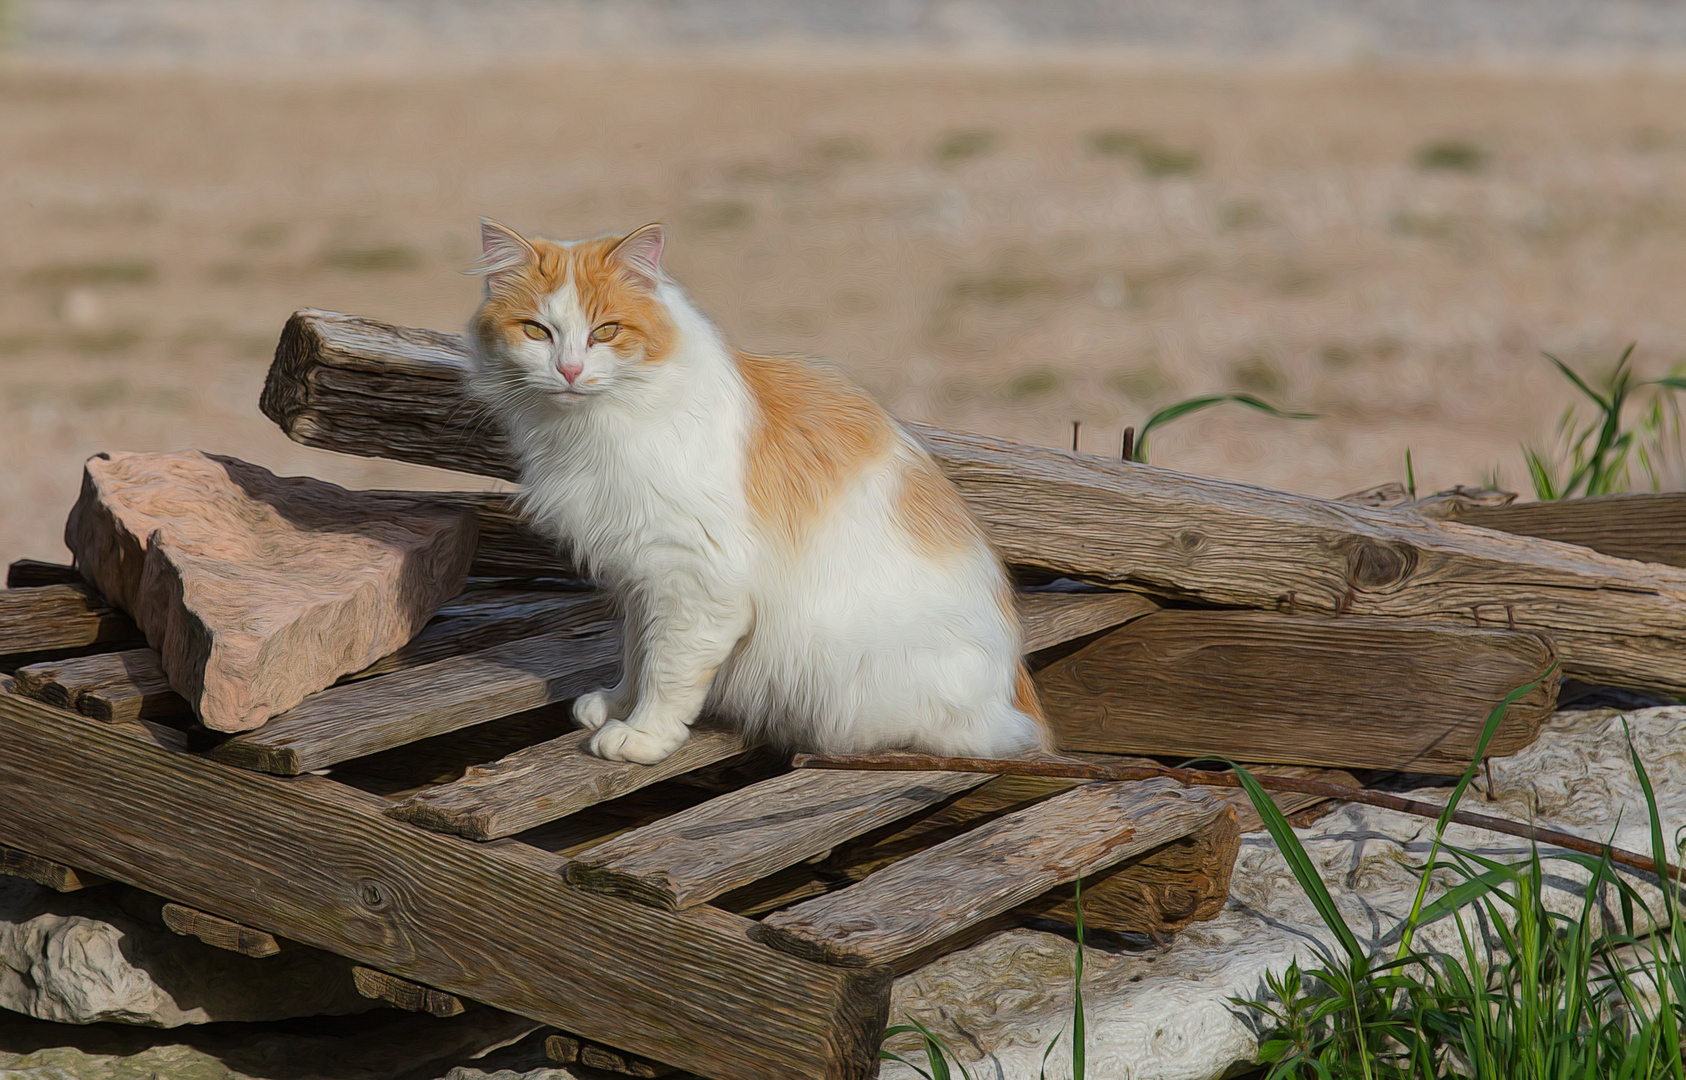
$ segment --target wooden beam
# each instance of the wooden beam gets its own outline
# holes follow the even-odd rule
[[[285,939],[279,939],[270,933],[177,903],[167,902],[162,907],[162,918],[166,926],[178,935],[194,937],[207,944],[253,958],[262,958],[275,955],[286,947]]]
[[[380,815],[383,801],[318,777],[276,778],[161,749],[106,725],[14,695],[0,694],[0,837],[28,837],[37,855],[93,870],[190,906],[348,957],[356,962],[722,1080],[781,1080],[794,1075],[855,1080],[876,1074],[876,1049],[888,1016],[888,972],[836,970],[785,956],[749,939],[750,921],[707,906],[675,914],[575,889],[561,880],[560,860],[519,843],[480,845],[407,827]]]
[[[1214,795],[1165,781],[1087,784],[986,824],[897,863],[848,888],[769,915],[754,932],[759,939],[798,955],[842,965],[889,965],[1010,910],[1083,874],[1096,873],[1199,829],[1232,809]]]
[[[1592,681],[1686,693],[1686,571],[1604,556],[1587,548],[1183,474],[1144,465],[908,425],[927,443],[1009,562],[1092,582],[1225,607],[1495,623],[1549,634],[1568,672]],[[510,478],[516,474],[505,441],[472,416],[461,391],[466,356],[460,338],[322,312],[296,313],[282,333],[261,406],[293,439],[311,445]]]
[[[355,987],[363,997],[379,1001],[404,1011],[425,1012],[437,1017],[446,1018],[462,1014],[465,1010],[464,1002],[456,996],[364,966],[355,966],[352,973]]]
[[[1686,567],[1686,492],[1646,494],[1624,494],[1487,507],[1451,505],[1445,519],[1480,527],[1587,547],[1614,557]]]
[[[990,779],[983,774],[901,774],[794,771],[717,798],[612,839],[577,855],[566,869],[567,880],[576,885],[670,909],[691,907],[831,849],[834,845],[943,802]]]
[[[1022,592],[1016,595],[1020,618],[1025,631],[1024,651],[1029,654],[1129,622],[1159,610],[1159,605],[1143,595],[1123,592],[1078,593],[1041,592]]]
[[[85,584],[59,584],[0,590],[0,656],[103,646],[113,649],[128,648],[144,644],[144,640],[132,621]]]
[[[703,724],[694,730],[689,740],[669,758],[653,766],[600,759],[585,751],[592,732],[576,731],[518,751],[488,765],[471,767],[459,781],[424,790],[387,810],[388,816],[432,830],[484,841],[510,836],[652,784],[734,757],[750,748],[735,731]]]
[[[1539,635],[1425,622],[1352,617],[1342,619],[1249,612],[1165,610],[1121,627],[1035,674],[1043,705],[1061,749],[1183,757],[1213,755],[1235,760],[1457,774],[1466,768],[1490,711],[1513,689],[1536,682],[1536,689],[1511,706],[1488,752],[1497,757],[1531,744],[1555,706],[1558,678],[1549,672],[1555,659],[1550,644]]]
[[[11,847],[0,845],[0,874],[26,878],[61,894],[109,883],[109,879]]]
[[[209,755],[222,763],[283,775],[295,775],[572,697],[612,681],[618,667],[619,639],[611,624],[602,623],[453,657],[379,678],[331,687],[261,727],[222,741]]]

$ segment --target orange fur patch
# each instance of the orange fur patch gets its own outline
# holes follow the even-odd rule
[[[498,341],[515,342],[522,334],[521,322],[538,317],[547,298],[565,285],[571,274],[580,307],[593,327],[606,322],[619,322],[622,331],[608,345],[625,357],[642,345],[645,362],[658,362],[666,358],[676,333],[662,303],[612,255],[621,238],[608,237],[566,245],[545,240],[528,241],[538,257],[494,288],[475,316],[472,330],[484,351]]]
[[[1018,665],[1015,683],[1014,706],[1036,720],[1043,730],[1042,741],[1045,749],[1051,748],[1051,735],[1048,729],[1045,715],[1042,709],[1034,682],[1026,666],[1022,662]]]
[[[839,374],[799,358],[779,358],[737,353],[735,359],[756,411],[746,462],[746,487],[751,508],[758,521],[795,545],[849,478],[888,449],[894,436],[889,418],[871,397]]]
[[[896,517],[917,544],[928,554],[942,554],[963,550],[982,539],[982,533],[954,486],[929,459],[921,456],[904,469],[896,509]]]

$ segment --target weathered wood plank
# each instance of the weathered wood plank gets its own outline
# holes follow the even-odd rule
[[[6,589],[30,588],[51,585],[66,585],[83,584],[83,579],[74,566],[31,559],[22,559],[10,563],[7,570]]]
[[[73,658],[19,667],[14,678],[17,693],[106,722],[189,715],[192,707],[172,689],[155,653],[149,647]]]
[[[510,836],[657,782],[736,756],[749,748],[735,731],[699,724],[685,744],[669,758],[653,766],[602,760],[585,751],[592,732],[578,731],[520,750],[488,765],[470,768],[458,782],[425,790],[388,809],[388,816],[433,830],[483,841]]]
[[[184,904],[349,957],[353,961],[722,1080],[781,1080],[794,1075],[855,1080],[875,1074],[876,1048],[887,1018],[889,982],[884,971],[845,971],[811,964],[762,947],[748,938],[749,921],[706,906],[675,914],[575,889],[561,880],[559,860],[517,843],[480,845],[407,827],[380,815],[381,801],[316,776],[282,780],[147,745],[119,729],[13,695],[0,693],[0,838],[28,837],[35,854],[98,872]]]
[[[1136,464],[909,425],[929,446],[1009,562],[1093,582],[1226,607],[1511,623],[1552,636],[1568,672],[1598,682],[1683,692],[1686,679],[1686,571],[1604,556],[1586,548],[1335,501],[1281,493]],[[466,409],[460,383],[466,357],[460,339],[308,310],[288,321],[266,384],[262,408],[292,437],[306,444],[513,478],[507,444]]]
[[[355,987],[363,997],[380,1001],[398,1009],[411,1012],[425,1012],[440,1018],[446,1018],[462,1014],[466,1010],[462,1000],[455,996],[378,970],[362,966],[355,966],[352,973]]]
[[[106,878],[14,848],[0,845],[0,874],[26,878],[60,893],[66,893],[109,883]]]
[[[128,617],[107,603],[95,590],[84,584],[60,584],[0,590],[0,656],[103,646],[113,649],[129,648],[145,644],[139,631]]]
[[[1126,625],[1035,674],[1042,702],[1061,749],[1186,757],[1205,755],[1260,762],[1459,773],[1466,768],[1489,712],[1513,689],[1536,681],[1541,685],[1509,709],[1489,752],[1497,757],[1531,744],[1556,703],[1557,677],[1546,675],[1555,659],[1549,643],[1537,635],[1474,627],[1358,617],[1339,619],[1266,613],[1165,610]]]
[[[618,665],[619,639],[612,623],[600,622],[439,661],[378,678],[336,686],[319,693],[259,729],[234,736],[212,749],[211,756],[222,763],[283,775],[294,775],[569,698],[613,680]]]
[[[1028,654],[1123,624],[1159,610],[1159,605],[1141,594],[1118,592],[1092,593],[1027,592],[1016,594],[1021,623],[1025,631],[1024,651]]]
[[[1264,765],[1248,765],[1249,770],[1257,776],[1282,776],[1313,780],[1356,788],[1363,787],[1356,777],[1345,770],[1300,766]],[[1263,821],[1244,789],[1214,788],[1213,792],[1236,808],[1239,830],[1242,834],[1263,830]],[[1298,792],[1284,791],[1273,791],[1269,793],[1271,800],[1284,815],[1290,817],[1327,802],[1327,797]]]
[[[610,618],[609,602],[598,592],[476,590],[447,603],[413,640],[369,667],[338,680],[344,684],[412,668],[464,652],[478,651],[508,642],[563,630],[587,617]],[[16,674],[16,692],[102,720],[185,717],[192,713],[187,701],[172,689],[155,650],[138,649],[51,661],[20,667]]]
[[[268,957],[281,952],[287,943],[270,933],[177,903],[167,902],[162,906],[161,916],[166,926],[178,935],[194,937],[207,944],[254,958]]]
[[[1652,494],[1625,494],[1487,507],[1452,506],[1446,519],[1475,526],[1587,547],[1614,557],[1686,567],[1686,493],[1675,492]]]
[[[1158,935],[1173,933],[1219,914],[1228,900],[1229,886],[1239,849],[1241,832],[1235,808],[1227,807],[1201,828],[1110,869],[1083,879],[1082,914],[1086,927]],[[1075,889],[1061,886],[1017,909],[1017,915],[1038,917],[1075,926],[1078,915]]]
[[[1085,874],[1096,873],[1197,830],[1231,808],[1204,791],[1182,788],[1170,781],[1087,784],[981,826],[884,869],[853,886],[769,915],[754,932],[758,938],[794,954],[842,965],[892,964]]]
[[[728,794],[618,837],[579,854],[567,867],[566,876],[572,884],[672,909],[691,907],[830,849],[835,845],[947,800],[988,780],[983,774],[901,774],[795,771]]]
[[[607,1072],[643,1078],[656,1078],[670,1075],[676,1071],[673,1067],[637,1055],[629,1054],[565,1033],[548,1035],[545,1041],[545,1053],[552,1062],[565,1065],[581,1064]]]

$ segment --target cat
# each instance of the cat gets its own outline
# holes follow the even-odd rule
[[[820,753],[863,753],[891,747],[954,756],[1008,757],[1049,747],[1047,727],[1020,652],[1022,641],[1007,574],[956,490],[921,445],[848,378],[816,360],[749,355],[732,349],[662,268],[663,228],[653,223],[624,236],[572,242],[529,240],[494,222],[482,220],[484,298],[468,329],[474,361],[469,387],[503,427],[519,460],[523,507],[543,532],[566,544],[588,572],[613,590],[626,617],[621,681],[576,699],[574,720],[594,732],[588,750],[604,758],[654,764],[675,753],[704,709],[739,724],[748,739]]]

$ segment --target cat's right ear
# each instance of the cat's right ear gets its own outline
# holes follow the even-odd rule
[[[512,230],[490,219],[481,218],[482,255],[474,270],[485,277],[489,291],[499,288],[516,274],[537,263],[538,255],[530,243]]]

